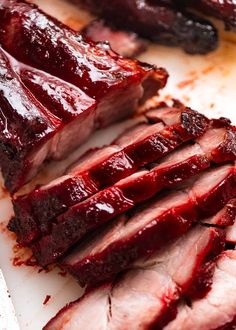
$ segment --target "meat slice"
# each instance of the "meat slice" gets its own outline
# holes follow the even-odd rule
[[[146,121],[131,128],[114,141],[112,145],[93,151],[81,159],[69,170],[67,174],[53,181],[48,185],[40,188],[25,196],[17,198],[13,201],[15,213],[15,218],[10,224],[10,229],[18,233],[18,239],[21,244],[27,244],[40,235],[40,232],[48,232],[48,223],[50,224],[52,219],[69,208],[94,194],[103,188],[112,184],[133,173],[139,168],[144,165],[151,162],[156,161],[185,142],[191,140],[204,134],[209,124],[207,119],[202,115],[190,109],[172,107],[168,109],[168,117],[166,108],[157,109],[152,111],[152,116],[156,115],[151,120],[153,124],[148,124]],[[220,130],[220,138],[224,141]],[[147,113],[148,121],[151,114]],[[37,223],[41,223],[39,229]]]
[[[146,205],[143,210],[137,210],[133,215],[119,218],[93,238],[77,246],[74,251],[63,260],[64,267],[77,277],[82,285],[94,283],[109,278],[114,274],[127,267],[137,258],[159,248],[169,240],[179,236],[185,232],[191,226],[193,222],[204,216],[212,215],[219,211],[230,198],[234,196],[235,192],[235,168],[229,165],[226,165],[221,168],[207,171],[189,187],[182,191],[175,192]],[[40,250],[47,249],[46,240],[42,240]]]
[[[205,19],[181,10],[176,6],[168,1],[168,5],[162,0],[147,1],[149,0],[131,0],[127,1],[123,0],[101,0],[98,7],[97,0],[70,0],[79,4],[93,13],[99,15],[106,20],[117,27],[122,29],[126,28],[137,33],[141,36],[156,42],[170,46],[179,46],[189,53],[197,53],[204,54],[213,50],[217,47],[218,41],[217,31],[211,23]]]
[[[188,330],[192,328],[198,330],[221,329],[234,329],[235,325],[236,309],[236,251],[229,250],[222,253],[222,255],[217,260],[214,274],[212,287],[205,298],[192,301],[192,306],[188,307],[183,302],[179,307],[176,319],[166,326],[164,330]],[[207,311],[207,317],[204,316]]]
[[[44,328],[44,330],[64,329],[69,330],[86,329],[90,330],[97,329],[103,330],[138,329],[142,330],[151,329],[161,329],[166,322],[172,319],[175,315],[175,303],[182,295],[186,294],[195,286],[196,280],[203,276],[208,276],[204,272],[200,273],[199,269],[203,269],[205,264],[209,262],[213,256],[221,251],[223,243],[223,233],[218,229],[203,228],[197,226],[182,237],[164,248],[150,258],[142,260],[133,265],[131,270],[113,280],[113,281],[90,291],[77,301],[68,305],[57,314]],[[98,316],[92,318],[92,314]]]
[[[111,122],[128,116],[136,111],[138,104],[143,102],[148,98],[156,94],[159,89],[165,86],[167,78],[167,72],[163,69],[158,69],[150,65],[133,60],[124,58],[113,52],[108,45],[97,45],[84,39],[81,35],[39,10],[38,7],[22,0],[0,0],[0,42],[3,47],[20,61],[38,68],[62,79],[80,88],[88,95],[96,100],[100,117],[96,119],[100,127],[105,126]]]
[[[81,32],[84,36],[91,40],[95,42],[108,42],[113,50],[119,54],[123,56],[130,57],[134,57],[146,50],[147,44],[144,40],[139,38],[134,32],[123,31],[115,29],[109,26],[102,20],[97,19],[88,24]]]

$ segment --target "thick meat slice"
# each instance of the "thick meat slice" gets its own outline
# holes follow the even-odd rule
[[[83,202],[73,206],[65,213],[57,218],[52,225],[51,232],[32,245],[33,251],[40,264],[45,265],[52,262],[63,254],[74,244],[89,232],[128,210],[137,204],[153,196],[160,190],[181,182],[207,167],[209,167],[209,161],[201,153],[201,149],[198,146],[179,151],[174,156],[172,161],[168,158],[165,164],[161,164],[150,171],[143,171],[135,174],[96,194]],[[192,198],[196,200],[197,204],[201,204],[200,207],[203,213],[214,212],[214,202],[213,198],[221,198],[222,187],[226,187],[225,197],[229,189],[230,197],[234,189],[231,185],[235,182],[235,176],[234,167],[229,165],[214,171],[208,177],[208,173],[198,179],[191,189]],[[215,187],[215,194],[208,193]],[[200,194],[202,191],[206,191],[206,197]],[[207,188],[202,186],[205,182],[208,184]],[[150,214],[147,221],[151,221]],[[229,178],[229,187],[226,186]],[[137,223],[134,220],[129,223]],[[134,233],[131,236],[137,237]],[[138,239],[142,236],[138,234]],[[219,183],[223,182],[221,187]],[[212,178],[216,179],[216,183]],[[159,211],[159,203],[157,208]],[[227,180],[224,183],[223,179]],[[143,231],[139,228],[138,231]]]
[[[167,75],[166,71],[131,59],[126,59],[111,51],[108,45],[96,45],[95,43],[86,41],[81,35],[65,26],[53,18],[45,14],[34,5],[21,0],[0,0],[0,43],[5,49],[19,60],[50,73],[79,87],[87,94],[98,102],[98,112],[101,116],[97,120],[100,126],[105,126],[111,122],[126,117],[134,112],[137,108],[138,103],[142,103],[148,98],[156,94],[158,90],[166,84]]]
[[[97,0],[70,0],[79,4],[94,13],[99,15],[109,22],[117,27],[122,29],[126,28],[137,33],[141,36],[156,42],[170,46],[179,46],[189,53],[199,53],[203,54],[213,50],[217,47],[218,41],[217,31],[212,24],[208,21],[195,15],[182,11],[173,4],[169,3],[165,4],[163,0],[115,0],[101,0],[98,5]]]
[[[198,330],[221,329],[234,329],[235,325],[236,309],[236,251],[229,250],[222,253],[222,255],[217,260],[214,274],[212,287],[205,298],[193,301],[191,307],[186,306],[183,302],[179,307],[177,316],[175,320],[165,327],[165,330],[187,330],[191,329]]]
[[[48,227],[47,223],[51,224],[51,219],[63,212],[73,205],[78,203],[94,194],[104,187],[108,186],[133,173],[139,168],[144,165],[151,162],[156,161],[186,141],[191,140],[202,135],[208,127],[208,121],[205,117],[198,113],[189,109],[172,107],[168,109],[168,117],[166,108],[153,110],[152,113],[155,118],[151,118],[153,124],[149,124],[145,122],[134,127],[123,134],[111,145],[89,153],[79,160],[77,164],[70,169],[66,175],[53,181],[48,185],[34,191],[30,194],[13,200],[15,213],[15,218],[10,225],[11,230],[17,232],[19,241],[23,244],[29,243],[39,235],[40,231],[47,232]],[[39,232],[37,222],[42,224]],[[225,141],[219,129],[219,131],[220,138]],[[151,114],[147,114],[148,119]]]
[[[80,329],[95,330],[93,329],[106,330],[137,329],[141,330],[152,329],[161,329],[163,325],[174,317],[175,313],[175,302],[183,295],[192,290],[195,285],[196,279],[206,275],[199,270],[204,268],[204,264],[211,259],[214,254],[218,254],[222,247],[223,237],[222,232],[217,229],[202,228],[199,226],[190,231],[178,240],[166,246],[159,252],[149,259],[141,260],[134,265],[131,270],[107,284],[90,291],[77,301],[67,306],[56,315],[44,328],[44,330],[75,330]],[[91,318],[92,313],[98,317]]]
[[[95,42],[109,42],[112,49],[120,55],[130,57],[134,57],[138,55],[145,50],[147,46],[147,42],[139,38],[136,33],[125,31],[117,30],[109,26],[102,20],[94,20],[85,27],[81,32],[84,36],[91,40]]]
[[[87,242],[77,246],[74,251],[63,261],[64,266],[73,274],[78,277],[81,284],[92,283],[111,277],[111,275],[127,267],[137,258],[161,247],[169,239],[177,237],[187,230],[191,225],[203,215],[213,214],[220,210],[229,199],[235,194],[236,190],[235,184],[236,176],[235,169],[227,165],[221,168],[208,171],[193,183],[192,187],[187,189],[183,192],[174,192],[170,195],[148,204],[142,211],[138,210],[131,216],[121,217],[117,219],[109,226],[91,240],[87,240]],[[44,240],[45,245],[41,249],[47,246]]]

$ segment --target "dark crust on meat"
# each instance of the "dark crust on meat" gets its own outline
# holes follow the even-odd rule
[[[181,9],[176,6],[174,2],[152,1],[147,1],[131,0],[127,1],[123,0],[111,0],[113,1],[101,0],[98,7],[96,0],[72,0],[94,13],[103,17],[106,21],[111,23],[117,27],[122,29],[126,28],[139,34],[140,36],[148,38],[156,42],[170,46],[179,46],[189,53],[197,53],[204,54],[213,50],[218,46],[218,36],[216,28],[207,20]]]

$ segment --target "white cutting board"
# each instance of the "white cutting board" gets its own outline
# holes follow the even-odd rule
[[[153,45],[149,47],[148,51],[141,56],[142,60],[166,67],[170,74],[169,83],[162,96],[166,100],[174,97],[182,100],[192,107],[212,117],[226,116],[236,123],[236,45],[226,42],[221,42],[221,46],[216,52],[206,56],[188,56],[180,50]],[[12,214],[11,202],[6,194],[0,189],[0,267],[4,273],[20,325],[21,330],[40,330],[45,323],[62,307],[67,303],[79,297],[82,291],[74,279],[68,275],[64,277],[57,273],[61,270],[55,269],[48,273],[38,271],[38,267],[20,266],[12,266],[12,259],[15,255],[13,251],[14,242],[12,236],[4,227]],[[89,18],[82,15],[71,5],[66,4],[61,0],[37,0],[36,2],[45,10],[76,28],[80,27],[81,18],[85,21]],[[77,152],[80,153],[91,146],[109,143],[116,134],[121,131],[126,124],[118,124],[109,129],[98,132],[93,136],[91,140]],[[47,304],[43,304],[47,295],[52,296]],[[25,258],[25,252],[18,251],[17,255],[22,254]],[[0,330],[2,329],[0,317]],[[62,164],[57,167],[62,169]]]

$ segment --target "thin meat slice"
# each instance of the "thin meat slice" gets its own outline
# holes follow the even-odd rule
[[[217,47],[218,41],[217,29],[207,20],[199,17],[195,15],[179,9],[179,6],[176,6],[168,1],[168,3],[162,0],[128,0],[101,0],[98,7],[97,0],[70,0],[79,4],[93,13],[103,18],[108,22],[118,28],[133,31],[142,36],[156,42],[170,46],[179,46],[189,53],[197,53],[204,54],[213,50]]]
[[[221,329],[234,329],[235,325],[236,309],[236,251],[229,250],[224,252],[223,252],[216,262],[215,270],[213,278],[212,288],[208,293],[206,297],[201,299],[192,301],[191,307],[189,307],[183,303],[179,307],[176,319],[166,326],[164,330],[185,330],[194,329],[198,330]]]
[[[207,129],[209,124],[207,119],[202,115],[190,109],[173,107],[168,110],[169,117],[173,119],[168,121],[165,108],[157,109],[151,113],[156,113],[155,119],[152,119],[152,124],[148,124],[144,117],[144,122],[137,125],[125,132],[110,145],[94,151],[87,154],[81,159],[69,170],[67,174],[53,181],[49,184],[40,188],[25,196],[16,198],[13,202],[15,213],[15,218],[10,224],[10,229],[18,233],[18,240],[23,244],[27,244],[40,235],[37,223],[39,222],[43,224],[51,223],[52,219],[69,208],[96,193],[101,189],[114,183],[130,175],[142,166],[151,162],[156,161],[172,151],[185,142],[191,140],[204,134]],[[41,231],[48,232],[48,226],[41,226]],[[149,112],[147,116],[149,120]]]
[[[202,276],[208,276],[198,269],[203,269],[205,264],[211,260],[213,256],[221,251],[224,239],[221,230],[217,229],[204,228],[197,226],[182,237],[164,248],[150,258],[144,260],[140,260],[126,273],[116,278],[110,283],[100,286],[90,291],[77,301],[68,305],[57,314],[44,328],[44,330],[54,330],[58,329],[69,330],[86,329],[91,330],[95,329],[106,330],[137,329],[143,330],[150,329],[161,329],[164,324],[175,316],[175,304],[182,295],[187,294],[195,285],[197,279]],[[92,313],[98,317],[91,318]]]
[[[146,205],[142,211],[138,210],[132,215],[115,219],[111,225],[103,230],[93,238],[77,246],[74,251],[63,260],[64,267],[77,277],[82,285],[94,283],[109,278],[114,274],[128,267],[137,258],[161,247],[169,240],[179,236],[189,229],[193,222],[204,216],[213,215],[223,207],[228,200],[234,196],[236,175],[234,166],[227,165],[220,168],[208,171],[193,183],[191,188],[175,192]],[[46,245],[46,241],[41,240],[45,245],[41,244],[41,250]]]
[[[34,67],[36,67],[62,79],[82,89],[84,92],[97,101],[98,111],[100,115],[97,119],[99,126],[105,126],[111,122],[128,116],[134,113],[137,109],[138,104],[155,95],[159,89],[165,86],[167,78],[166,71],[138,61],[124,58],[113,52],[106,43],[98,45],[85,39],[80,35],[55,19],[44,13],[36,6],[23,0],[1,0],[0,5],[0,42],[3,48],[5,49],[19,60]]]
[[[147,42],[140,38],[133,32],[124,31],[118,30],[114,28],[107,25],[103,20],[98,19],[93,21],[83,28],[81,32],[86,38],[95,42],[108,42],[113,50],[119,54],[123,56],[130,57],[134,57],[146,50],[147,46]]]

